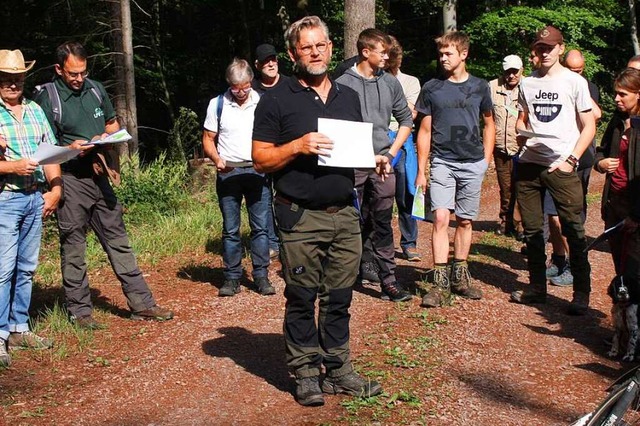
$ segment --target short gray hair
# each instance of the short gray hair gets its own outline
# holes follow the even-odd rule
[[[243,59],[235,58],[228,66],[225,74],[226,80],[229,85],[236,85],[242,83],[250,82],[254,79],[254,74],[251,67],[247,61]]]
[[[320,28],[324,33],[327,40],[329,40],[329,30],[326,24],[317,16],[307,16],[293,23],[286,31],[284,35],[286,46],[289,51],[293,51],[297,42],[299,41],[300,32],[305,29],[316,28]]]

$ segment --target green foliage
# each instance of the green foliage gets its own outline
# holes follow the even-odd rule
[[[168,159],[171,161],[185,163],[188,159],[192,159],[199,148],[201,143],[201,135],[200,124],[196,113],[185,107],[180,107],[179,113],[168,138]]]
[[[153,216],[170,216],[175,215],[178,209],[185,200],[186,194],[186,185],[187,173],[186,164],[182,162],[172,162],[165,161],[165,157],[162,153],[158,159],[147,165],[140,166],[137,154],[123,162],[121,170],[122,184],[115,188],[116,195],[121,203],[130,215],[130,220],[148,223]]]
[[[597,53],[607,46],[607,36],[621,24],[611,15],[596,9],[591,10],[571,5],[562,5],[555,9],[524,7],[510,7],[485,13],[466,26],[464,30],[468,33],[472,41],[470,70],[483,78],[492,79],[499,75],[501,59],[508,54],[518,54],[524,59],[528,58],[530,51],[530,44],[534,40],[536,31],[547,25],[554,25],[562,31],[565,39],[566,49],[579,48],[584,54],[586,63],[585,72],[588,78],[605,69]]]

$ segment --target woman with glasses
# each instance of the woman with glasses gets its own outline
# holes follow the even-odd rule
[[[208,106],[203,135],[203,146],[205,155],[213,161],[217,169],[216,191],[223,218],[223,241],[224,283],[219,292],[219,296],[233,296],[240,292],[240,279],[242,275],[242,260],[244,252],[241,240],[240,223],[242,198],[246,201],[251,231],[251,255],[255,290],[262,295],[273,295],[276,291],[268,280],[269,250],[267,229],[269,202],[269,191],[265,175],[255,171],[251,158],[252,137],[254,112],[260,98],[259,94],[250,87],[254,75],[247,61],[235,58],[227,68],[226,79],[230,87],[226,92],[212,99]]]

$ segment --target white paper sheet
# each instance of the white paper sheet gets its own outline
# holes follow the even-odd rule
[[[535,133],[531,131],[521,129],[517,129],[517,134],[528,138],[547,138],[558,139],[558,137],[553,135],[543,134],[539,133]]]
[[[318,132],[323,134],[333,141],[333,149],[329,152],[330,156],[318,155],[318,166],[324,166],[354,168],[375,168],[375,159],[372,140],[372,123],[367,123],[333,119],[318,118]]]
[[[103,139],[94,141],[89,141],[83,145],[100,145],[107,144],[122,143],[132,139],[132,136],[128,133],[126,129],[122,129],[109,135]]]
[[[36,161],[41,165],[56,164],[60,164],[76,157],[80,152],[80,150],[63,147],[44,143],[39,145],[31,159]]]

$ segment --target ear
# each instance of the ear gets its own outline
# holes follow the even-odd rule
[[[60,76],[62,76],[62,69],[59,64],[55,64],[54,69],[55,67],[55,72]]]
[[[293,51],[289,49],[288,52],[289,57],[291,61],[295,63],[296,61],[296,59]]]
[[[466,59],[468,55],[468,50],[466,49],[459,52],[462,60],[466,60]]]
[[[255,60],[254,63],[255,68],[258,69],[259,69],[259,61],[257,60]]]

